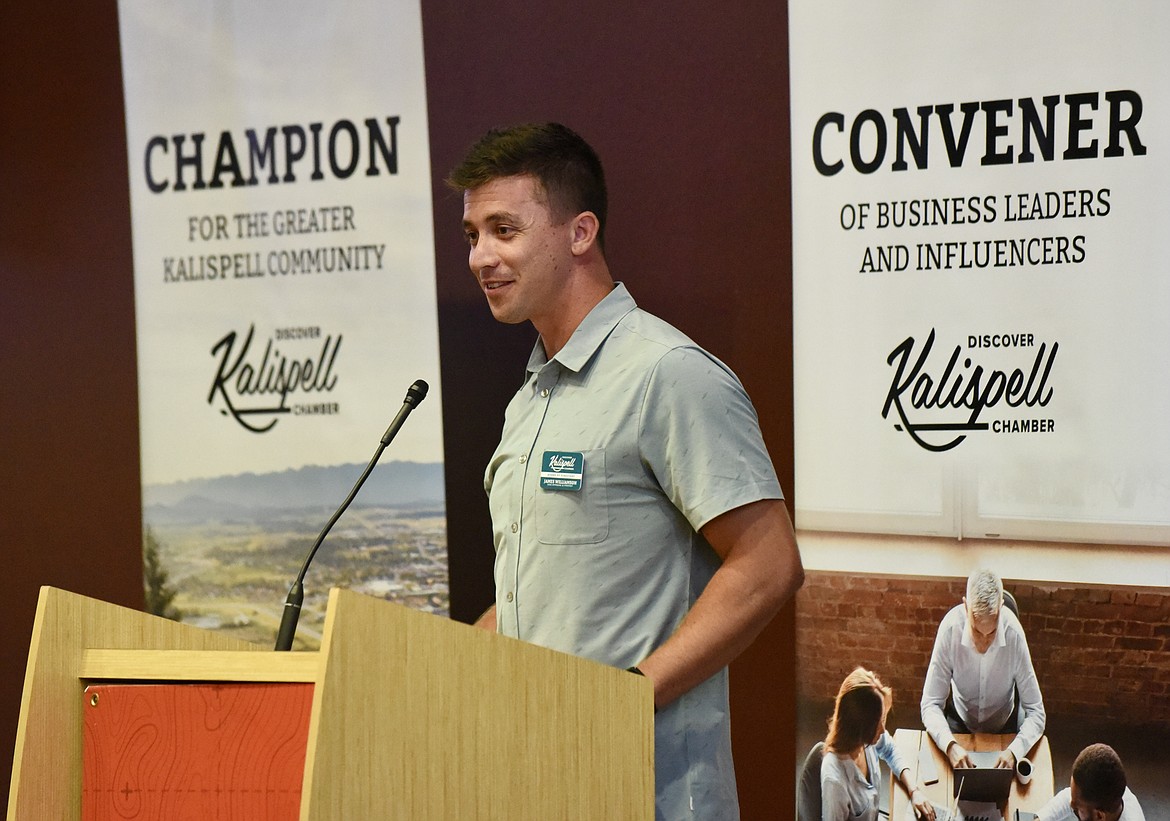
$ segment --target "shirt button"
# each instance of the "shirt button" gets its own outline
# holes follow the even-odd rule
[[[514,597],[513,593],[509,591],[506,595],[506,601],[510,603],[511,602],[513,601]]]
[[[514,522],[513,524],[512,522],[511,529],[512,533],[514,533],[518,532],[518,523]]]
[[[550,391],[548,388],[541,389],[540,396],[543,398],[549,397]]]
[[[520,464],[526,464],[527,459],[527,455],[520,455],[519,460]]]

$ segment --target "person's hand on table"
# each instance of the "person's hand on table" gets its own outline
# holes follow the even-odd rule
[[[913,805],[916,818],[926,821],[935,821],[935,811],[933,806],[921,788],[916,788],[910,793],[910,798]]]
[[[956,741],[952,741],[947,750],[947,756],[950,761],[952,768],[956,769],[963,768],[973,768],[974,766],[968,755],[968,751]]]
[[[1015,758],[1014,754],[1009,748],[1000,753],[996,761],[996,768],[1002,768],[1015,769]]]

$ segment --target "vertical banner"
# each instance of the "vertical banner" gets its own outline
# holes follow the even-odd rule
[[[1170,343],[1170,249],[1163,193],[1170,184],[1170,60],[1166,47],[1170,6],[1153,0],[1111,5],[1088,2],[875,2],[789,2],[792,111],[796,525],[809,578],[797,606],[801,751],[823,735],[836,690],[853,666],[871,667],[897,692],[891,727],[920,727],[919,702],[939,622],[963,600],[966,576],[981,566],[996,570],[1014,596],[1046,710],[1058,790],[1077,751],[1092,740],[1114,743],[1125,760],[1149,760],[1152,732],[1170,729],[1170,643],[1163,628],[1170,613]],[[1164,778],[1150,788],[1166,799]]]
[[[797,497],[798,527],[822,531],[1142,544],[1170,544],[1170,379],[1170,327],[1164,319],[1170,300],[1170,252],[1160,194],[1170,176],[1165,150],[1170,82],[1163,42],[1170,11],[1150,1],[1110,11],[1091,3],[973,4],[854,4],[794,2],[791,6]]]
[[[411,416],[345,517],[335,526],[308,575],[300,638],[315,642],[329,586],[342,585],[437,612],[448,610],[436,293],[421,19],[417,0],[389,3],[352,0],[326,10],[303,3],[251,2],[177,5],[148,0],[119,0],[135,266],[142,469],[148,602],[153,609],[265,643],[274,637],[285,593],[319,531],[357,479],[415,379],[429,382],[429,397]]]

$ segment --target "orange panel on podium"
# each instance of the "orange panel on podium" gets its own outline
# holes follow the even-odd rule
[[[312,683],[245,684],[177,684],[105,684],[86,687],[84,698],[82,821],[141,819],[207,819],[212,818],[299,819],[313,689]]]

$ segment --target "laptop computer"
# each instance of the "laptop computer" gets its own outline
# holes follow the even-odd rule
[[[993,814],[986,814],[970,813],[961,808],[944,807],[936,803],[932,802],[935,813],[936,821],[1004,821],[998,810]],[[918,821],[912,805],[909,810],[908,817],[912,821]]]
[[[953,795],[962,800],[1003,804],[1009,796],[1012,782],[1015,774],[1012,768],[996,768],[995,763],[999,757],[999,752],[969,752],[968,756],[975,766],[971,768],[954,769],[953,774]]]

